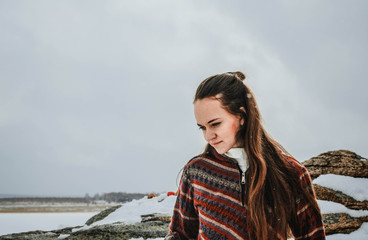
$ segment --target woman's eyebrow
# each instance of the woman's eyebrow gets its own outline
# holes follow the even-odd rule
[[[218,120],[220,118],[217,118],[213,119],[207,122],[209,123],[206,124],[209,124],[213,122],[214,121]],[[202,125],[198,123],[196,124],[200,127],[202,127]]]
[[[218,120],[220,118],[216,118],[214,119],[213,119],[209,121],[208,120],[208,124],[209,124],[214,121]]]

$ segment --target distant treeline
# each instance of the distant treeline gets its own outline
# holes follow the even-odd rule
[[[64,202],[73,203],[94,203],[98,201],[105,201],[109,203],[115,202],[120,203],[128,202],[134,199],[139,199],[143,197],[149,195],[142,193],[136,193],[114,192],[110,192],[112,193],[96,194],[92,197],[87,194],[83,197],[22,197],[0,198],[0,202],[27,202],[50,203],[66,203]]]
[[[0,198],[0,202],[12,202],[16,203],[23,202],[28,202],[47,203],[66,203],[64,202],[73,203],[85,203],[87,199],[80,197],[35,197],[12,197],[10,198]]]
[[[134,199],[139,199],[143,197],[148,195],[149,194],[139,193],[134,193],[116,192],[112,192],[110,193],[106,193],[99,195],[100,194],[96,194],[92,197],[91,197],[87,194],[86,193],[85,199],[88,201],[105,201],[109,203],[114,202],[122,203],[131,201]]]

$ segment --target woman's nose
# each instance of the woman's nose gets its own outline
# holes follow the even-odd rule
[[[206,141],[209,142],[215,138],[216,136],[215,132],[210,130],[207,130],[204,135]]]

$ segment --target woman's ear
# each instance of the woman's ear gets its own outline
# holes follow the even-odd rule
[[[241,114],[240,118],[241,117],[240,121],[240,125],[243,126],[244,125],[244,121],[245,121],[243,116]],[[245,115],[246,113],[246,111],[244,107],[241,107],[240,110],[244,112]]]

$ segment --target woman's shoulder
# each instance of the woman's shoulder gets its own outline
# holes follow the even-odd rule
[[[226,158],[222,158],[214,155],[210,153],[202,153],[190,159],[184,167],[184,169],[188,169],[199,168],[203,169],[204,168],[225,168],[227,169],[235,167],[237,168],[237,166],[236,162],[227,160]]]
[[[197,155],[192,158],[188,161],[184,167],[184,169],[190,168],[194,168],[201,164],[202,163],[207,162],[213,160],[206,154],[202,153],[202,154]]]
[[[185,180],[190,179],[198,175],[198,170],[199,172],[202,168],[202,167],[207,160],[205,155],[204,154],[200,154],[190,159],[184,166],[182,170],[182,179]]]
[[[296,172],[298,173],[299,177],[307,173],[307,168],[300,162],[293,157],[294,156],[283,154],[283,156],[285,159]]]

